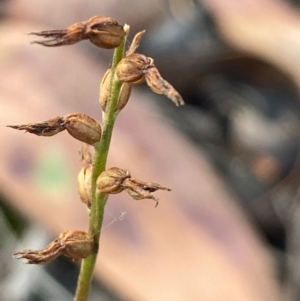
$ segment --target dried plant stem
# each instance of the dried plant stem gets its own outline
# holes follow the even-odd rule
[[[123,42],[119,47],[115,49],[113,58],[111,71],[112,73],[112,80],[109,99],[103,121],[103,131],[101,140],[95,145],[95,152],[93,160],[92,183],[92,202],[89,220],[89,233],[94,239],[95,245],[94,252],[89,256],[82,260],[75,297],[74,301],[87,301],[89,293],[98,252],[98,247],[104,212],[104,207],[108,196],[105,194],[96,193],[96,181],[98,177],[105,169],[114,124],[117,116],[116,109],[119,95],[122,84],[114,77],[115,69],[119,61],[123,58],[125,46],[126,38],[124,38]]]

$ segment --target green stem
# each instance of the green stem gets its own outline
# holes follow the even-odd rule
[[[115,49],[113,58],[111,71],[112,73],[112,79],[109,99],[103,121],[103,131],[101,139],[95,146],[95,152],[93,160],[92,185],[92,202],[89,220],[89,234],[94,238],[95,246],[94,252],[82,261],[77,286],[75,297],[74,301],[87,301],[90,289],[99,248],[99,242],[104,213],[104,209],[107,198],[107,194],[96,193],[96,181],[99,175],[105,170],[114,124],[117,116],[116,109],[122,83],[115,78],[115,69],[119,61],[123,58],[125,46],[126,38],[124,38],[123,42],[119,47]]]

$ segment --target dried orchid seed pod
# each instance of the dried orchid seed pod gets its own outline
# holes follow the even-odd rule
[[[129,178],[130,174],[128,170],[121,169],[116,167],[114,167],[109,169],[102,172],[98,178],[96,184],[97,188],[101,193],[110,194],[116,194],[121,192],[125,189],[122,186],[124,179]]]
[[[93,249],[93,245],[94,245],[92,237],[87,233],[83,231],[76,230],[74,231],[68,231],[61,233],[60,237],[60,242],[62,246],[64,246],[62,253],[64,256],[74,259],[80,259],[84,258],[88,256],[92,253]]]
[[[101,139],[102,129],[101,131],[101,126],[92,118],[84,114],[78,113],[73,113],[68,115],[64,116],[65,123],[65,127],[71,136],[78,140],[88,144],[93,145]]]
[[[86,33],[90,41],[97,46],[103,48],[110,49],[118,47],[122,42],[126,34],[123,27],[114,19],[109,17],[95,16],[88,20],[88,23],[86,29]]]
[[[130,54],[132,55],[127,56],[120,61],[116,68],[116,74],[118,79],[122,82],[137,84],[143,82],[145,78],[145,71],[153,66],[153,59],[149,58],[144,55],[136,53]]]
[[[30,33],[30,34],[42,37],[47,40],[41,41],[34,41],[33,43],[39,44],[44,46],[53,47],[59,46],[70,45],[74,44],[83,40],[89,39],[92,43],[101,48],[110,49],[118,47],[122,42],[126,34],[124,28],[115,20],[109,17],[98,16],[94,16],[88,20],[76,23],[71,25],[64,29],[42,31],[40,32],[34,32]]]
[[[91,164],[87,164],[82,167],[82,168],[78,175],[77,180],[77,185],[80,198],[83,203],[89,208],[91,207],[92,193],[91,189],[92,185],[91,183],[92,175],[92,166]]]
[[[79,259],[84,258],[91,254],[93,250],[93,240],[91,236],[87,233],[83,231],[73,230],[75,231],[67,231],[60,234],[58,238],[53,241],[47,246],[43,249],[39,250],[26,250],[18,252],[14,254],[15,258],[20,259],[26,259],[28,264],[41,264],[49,262],[53,260],[62,254],[70,258],[75,259]]]
[[[111,81],[111,69],[108,69],[105,74],[102,80],[100,87],[100,91],[99,98],[102,109],[105,112],[108,100],[109,100]],[[131,94],[131,85],[127,83],[123,83],[120,92],[117,107],[117,111],[121,111],[126,105],[128,101]]]

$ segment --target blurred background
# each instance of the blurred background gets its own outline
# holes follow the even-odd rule
[[[73,23],[85,20],[94,15],[110,16],[132,27],[128,45],[137,31],[147,29],[138,51],[153,58],[161,73],[182,95],[187,105],[177,108],[165,97],[153,94],[146,85],[136,86],[129,102],[117,120],[108,165],[129,169],[134,177],[147,181],[154,181],[173,188],[171,193],[159,192],[160,204],[156,209],[152,200],[134,201],[125,194],[111,196],[107,204],[98,260],[90,300],[175,301],[201,300],[210,301],[231,301],[300,300],[300,209],[299,204],[300,164],[299,151],[300,23],[299,0],[155,0],[149,1],[127,0],[96,1],[2,0],[0,4],[0,126],[0,196],[0,290],[3,301],[73,300],[79,265],[61,257],[44,266],[25,265],[11,256],[17,250],[42,248],[64,231],[73,229],[86,230],[88,226],[86,209],[77,196],[76,179],[81,166],[79,152],[80,144],[64,133],[51,138],[38,137],[9,129],[6,125],[33,123],[73,112],[83,112],[101,122],[101,111],[98,103],[99,83],[110,63],[112,51],[102,50],[87,42],[52,49],[30,44],[35,38],[26,33],[50,29],[62,29]]]

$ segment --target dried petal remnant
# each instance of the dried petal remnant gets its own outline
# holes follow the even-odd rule
[[[52,136],[64,130],[65,130],[65,122],[63,118],[64,117],[55,117],[57,118],[50,119],[46,121],[38,123],[34,123],[25,125],[8,125],[8,127],[19,130],[23,130],[30,133],[40,136]]]
[[[89,234],[83,231],[74,230],[76,231],[68,231],[61,233],[59,237],[52,242],[45,248],[41,250],[25,250],[14,254],[15,258],[20,259],[26,259],[28,264],[41,264],[49,262],[61,255],[74,259],[81,259],[86,257],[92,253],[93,249],[93,240]]]
[[[158,94],[162,94],[168,97],[176,106],[183,105],[184,105],[184,101],[181,96],[170,83],[163,79],[158,70],[155,66],[154,68],[151,68],[147,69],[147,71],[145,75],[145,77],[147,84],[153,92]]]
[[[92,181],[91,183],[92,177],[92,166],[91,164],[87,164],[82,167],[82,168],[78,175],[77,180],[77,185],[80,198],[83,203],[87,205],[88,209],[89,208],[91,207],[92,193]]]
[[[152,193],[158,190],[165,190],[170,191],[171,189],[160,185],[156,183],[139,181],[134,178],[132,178],[129,171],[115,167],[113,167],[101,173],[97,180],[97,188],[101,193],[112,194],[120,193],[124,190],[136,200],[147,199],[152,199],[156,201],[156,207],[158,204],[158,198],[154,195]]]
[[[95,16],[86,21],[76,23],[71,25],[65,29],[59,30],[51,30],[47,31],[35,32],[30,33],[30,34],[43,37],[47,39],[43,41],[34,41],[33,43],[39,44],[44,46],[53,47],[66,45],[70,45],[74,44],[83,40],[89,39],[92,43],[99,47],[109,49],[116,48],[122,43],[123,39],[126,35],[126,33],[121,25],[115,20],[113,18],[100,16]]]

